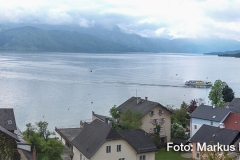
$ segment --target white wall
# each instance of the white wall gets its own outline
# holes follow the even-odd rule
[[[195,118],[191,118],[190,123],[191,123],[190,126],[190,137],[192,137],[199,129],[203,124],[210,125],[211,125],[211,121],[207,120],[199,119]],[[218,127],[220,122],[217,122],[213,121],[213,125],[212,126]],[[196,124],[197,128],[195,129],[194,127]]]
[[[120,158],[125,158],[125,160],[139,160],[139,156],[142,155],[146,155],[146,160],[155,160],[155,152],[151,152],[147,153],[137,154],[136,152],[130,144],[126,141],[122,139],[120,140],[105,141],[102,145],[90,159],[87,159],[83,154],[82,156],[82,160],[117,160]],[[73,147],[73,151],[74,155],[73,160],[80,160],[80,154],[82,154],[74,145]],[[106,153],[106,146],[111,146],[111,151],[110,153]],[[119,152],[117,152],[117,145],[121,145],[121,151]]]

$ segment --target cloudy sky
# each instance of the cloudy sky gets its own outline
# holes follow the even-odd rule
[[[57,25],[61,24],[76,25],[80,27],[92,27],[98,24],[104,25],[106,27],[110,27],[116,24],[125,31],[137,33],[143,36],[149,37],[188,38],[211,37],[217,37],[229,39],[235,39],[240,41],[240,0],[154,0],[103,0],[21,0],[0,0],[0,23],[4,24],[9,22],[14,23],[23,23],[46,24]]]

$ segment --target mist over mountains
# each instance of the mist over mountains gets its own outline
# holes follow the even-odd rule
[[[183,38],[179,39],[153,38],[143,37],[137,34],[124,31],[117,26],[110,28],[106,28],[96,25],[93,27],[86,28],[77,26],[57,25],[36,25],[26,26],[26,24],[22,24],[9,27],[6,25],[0,25],[0,50],[20,50],[41,51],[64,52],[85,52],[89,53],[108,52],[152,52],[197,53],[218,52],[238,50],[240,49],[240,42],[233,40],[211,38],[199,39],[185,39]]]

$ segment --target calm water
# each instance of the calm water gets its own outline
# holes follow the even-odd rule
[[[214,82],[217,78],[226,81],[235,92],[236,97],[240,97],[240,75],[238,71],[240,68],[240,59],[212,56],[181,54],[166,54],[146,53],[136,54],[132,53],[124,54],[101,54],[45,53],[0,53],[0,107],[9,108],[14,108],[17,124],[21,130],[25,130],[25,124],[30,122],[33,123],[42,120],[49,122],[50,129],[53,130],[55,126],[69,126],[78,125],[80,120],[91,119],[91,110],[99,114],[109,115],[109,109],[115,105],[119,105],[132,96],[136,96],[137,89],[137,96],[146,97],[163,105],[174,105],[174,107],[179,107],[183,100],[189,103],[191,99],[203,98],[208,105],[208,98],[209,88],[191,88],[183,86],[185,81],[191,79],[208,80]]]

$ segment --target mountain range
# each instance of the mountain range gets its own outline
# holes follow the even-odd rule
[[[7,27],[4,25],[0,25],[0,50],[20,50],[41,51],[64,52],[96,52],[94,53],[103,52],[153,52],[196,53],[219,52],[236,50],[240,50],[240,42],[233,40],[207,38],[203,39],[188,39],[184,38],[178,39],[152,38],[144,37],[134,33],[128,33],[122,30],[117,26],[110,28],[106,28],[99,26],[91,27],[87,28],[75,26],[66,26],[60,25],[56,26],[46,25],[40,25]]]

